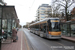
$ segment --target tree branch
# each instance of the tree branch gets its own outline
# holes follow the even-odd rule
[[[60,4],[61,6],[66,7],[64,5]]]
[[[69,8],[73,3],[73,2],[68,6]]]
[[[60,7],[60,5],[64,7],[66,7],[64,5],[57,3],[55,4],[58,4]]]
[[[64,3],[58,0],[54,0],[56,1],[53,1],[53,3],[61,3],[65,5]],[[65,0],[65,2],[66,2],[66,1]]]
[[[63,2],[59,1],[60,2],[65,5]]]

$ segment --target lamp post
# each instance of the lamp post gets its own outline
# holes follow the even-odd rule
[[[1,50],[1,45],[2,33],[2,22],[3,12],[3,8],[4,2],[1,0],[0,1],[0,50]]]
[[[2,33],[2,23],[3,11],[3,6],[0,5],[0,50],[1,50],[1,45]]]

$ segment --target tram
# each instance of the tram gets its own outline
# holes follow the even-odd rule
[[[30,32],[34,33],[40,36],[41,37],[45,37],[51,39],[60,39],[61,37],[61,33],[60,22],[59,18],[47,18],[45,19],[40,21],[30,24]]]

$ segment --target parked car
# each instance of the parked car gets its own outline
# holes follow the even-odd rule
[[[30,28],[27,29],[30,30]]]
[[[19,29],[20,28],[16,28],[17,32]]]

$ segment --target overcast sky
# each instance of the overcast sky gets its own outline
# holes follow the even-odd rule
[[[51,4],[51,0],[5,0],[3,1],[7,3],[7,5],[14,5],[17,13],[18,18],[20,19],[20,23],[21,25],[25,25],[27,23],[25,22],[30,22],[35,20],[36,19],[35,15],[36,17],[36,12],[38,8],[41,4]]]

